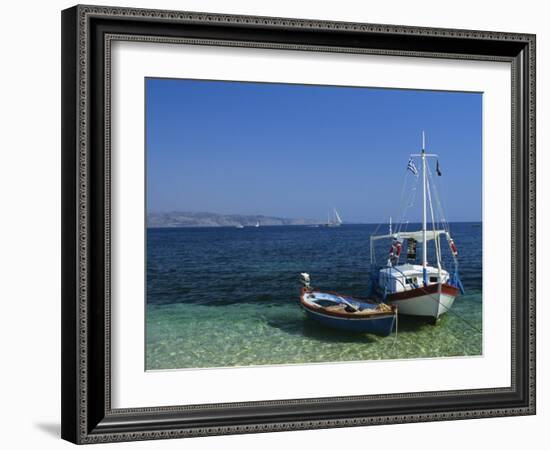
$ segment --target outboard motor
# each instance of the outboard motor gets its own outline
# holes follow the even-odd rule
[[[310,288],[310,278],[309,274],[304,272],[305,273],[300,273],[300,281],[304,286],[305,288],[309,290]]]

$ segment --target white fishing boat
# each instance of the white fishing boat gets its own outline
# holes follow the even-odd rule
[[[327,216],[327,223],[324,225],[327,227],[332,227],[330,228],[342,226],[343,222],[337,210],[334,208],[331,215],[330,210]]]
[[[422,133],[422,149],[420,154],[411,154],[407,168],[415,177],[414,193],[418,180],[422,185],[422,225],[420,230],[406,231],[409,221],[402,220],[394,231],[390,222],[389,233],[384,235],[373,235],[370,240],[371,258],[371,266],[376,269],[373,278],[375,290],[385,302],[397,306],[400,314],[428,317],[435,321],[451,309],[456,297],[464,290],[458,274],[457,248],[452,238],[435,186],[428,159],[436,159],[436,173],[440,175],[438,155],[426,153],[424,133]],[[392,242],[385,266],[376,266],[375,244],[381,240],[388,240]],[[452,274],[443,268],[441,238],[447,239],[449,253],[455,269]],[[431,266],[428,260],[428,243],[433,245],[434,262]],[[421,263],[416,262],[416,248],[418,243],[422,246]],[[420,178],[413,158],[420,158],[421,164]],[[406,257],[402,258],[401,249],[406,240]],[[414,202],[407,202],[402,218]],[[428,213],[432,223],[428,224]]]

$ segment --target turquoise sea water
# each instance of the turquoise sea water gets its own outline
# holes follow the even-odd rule
[[[481,224],[454,223],[451,229],[459,250],[460,271],[467,294],[457,299],[450,313],[443,316],[435,327],[422,319],[400,316],[397,336],[382,337],[366,334],[345,333],[322,327],[306,318],[298,303],[299,288],[298,273],[308,271],[315,287],[355,295],[365,295],[369,282],[369,237],[377,225],[346,225],[333,229],[296,226],[248,228],[209,228],[149,229],[147,233],[147,303],[146,326],[146,366],[148,370],[281,364],[481,355],[482,349],[482,281]],[[379,257],[386,253],[386,249],[379,249]]]

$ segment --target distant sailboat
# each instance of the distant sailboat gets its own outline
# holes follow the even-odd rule
[[[260,227],[260,224],[258,220],[255,225],[253,226],[257,228]]]
[[[337,210],[334,207],[333,211],[332,218],[329,211],[327,218],[327,222],[325,226],[328,227],[337,227],[342,226],[343,222]]]

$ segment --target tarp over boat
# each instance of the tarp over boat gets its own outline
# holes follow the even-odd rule
[[[390,239],[394,238],[399,240],[403,239],[414,239],[419,243],[423,243],[423,231],[412,231],[408,232],[399,232],[391,234],[383,235],[371,236],[371,241],[374,241],[384,239]],[[447,237],[447,232],[444,230],[426,230],[426,241],[432,240],[441,235],[446,235]]]

